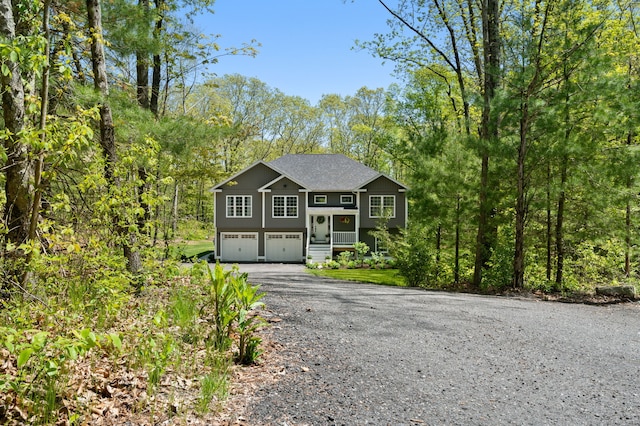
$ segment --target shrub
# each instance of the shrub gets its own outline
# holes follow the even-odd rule
[[[386,258],[384,254],[382,253],[376,252],[372,252],[371,254],[371,258],[369,262],[369,263],[372,267],[379,268],[384,268],[387,264],[388,263]]]
[[[329,269],[339,269],[341,265],[337,261],[331,260],[325,263],[325,267]]]
[[[349,262],[350,262],[353,255],[353,253],[349,251],[342,251],[338,256],[338,263],[342,266],[347,266]]]
[[[369,252],[369,247],[366,243],[362,242],[356,242],[353,246],[355,250],[356,256],[356,260],[362,263],[363,260],[365,255]]]
[[[395,240],[391,243],[390,248],[391,254],[395,258],[397,267],[400,273],[405,279],[408,285],[413,286],[425,286],[433,263],[429,252],[426,234],[422,228],[413,226],[402,231],[401,238]]]

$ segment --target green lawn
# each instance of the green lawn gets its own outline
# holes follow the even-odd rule
[[[319,269],[307,269],[308,272],[314,275],[327,277],[344,280],[378,284],[392,286],[398,286],[402,287],[406,286],[404,279],[399,275],[397,269]]]
[[[190,259],[191,258],[214,250],[214,246],[212,240],[199,240],[197,241],[185,241],[178,243],[174,244],[171,248],[172,252]]]

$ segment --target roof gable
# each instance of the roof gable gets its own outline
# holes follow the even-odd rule
[[[312,191],[352,191],[360,188],[364,185],[382,174],[364,165],[341,154],[288,154],[266,164],[288,176],[293,180],[300,183],[306,188]]]
[[[274,169],[263,161],[259,161],[233,175],[227,179],[213,187],[212,191],[217,191],[225,187],[234,186],[239,183],[243,186],[252,188],[261,187],[271,181],[281,176],[281,172]]]

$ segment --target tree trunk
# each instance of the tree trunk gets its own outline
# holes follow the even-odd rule
[[[92,35],[91,40],[91,57],[94,76],[94,85],[96,89],[102,96],[103,100],[100,106],[100,142],[105,160],[105,176],[111,188],[118,184],[114,171],[117,160],[114,125],[110,105],[108,101],[109,92],[103,43],[102,42],[102,25],[100,0],[86,0],[89,27]],[[141,266],[140,254],[136,247],[137,236],[118,224],[117,213],[114,213],[114,224],[117,234],[127,240],[122,243],[124,255],[127,260],[128,269],[132,274],[136,275],[140,272]]]
[[[481,155],[482,162],[480,180],[478,227],[476,243],[473,284],[476,288],[481,287],[482,271],[490,257],[492,243],[489,237],[489,219],[493,210],[489,202],[489,162],[488,145],[498,139],[498,128],[496,120],[491,113],[491,104],[500,80],[500,45],[499,22],[500,13],[499,0],[482,0],[482,8],[481,15],[482,19],[484,71],[483,80],[483,105],[481,123],[480,138],[482,142]]]
[[[21,138],[20,134],[24,127],[25,113],[25,93],[19,64],[5,57],[3,62],[9,69],[9,74],[0,73],[4,126],[9,133],[4,143],[4,148],[7,156],[6,163],[4,167],[6,203],[4,207],[3,218],[7,231],[3,245],[3,252],[9,261],[5,267],[6,282],[16,282],[22,278],[24,254],[23,250],[6,251],[6,246],[9,242],[18,246],[28,240],[33,188],[30,182],[32,174],[32,164],[28,154],[28,147]],[[0,0],[0,38],[10,42],[16,38],[16,25],[14,20],[11,0]],[[0,288],[0,297],[6,296],[7,288],[2,284]]]
[[[148,71],[149,71],[147,58],[144,52],[136,52],[136,70],[137,92],[137,99],[140,106],[145,109],[149,109],[149,90],[148,83],[149,85]]]
[[[172,204],[171,218],[172,228],[172,233],[171,237],[174,238],[176,234],[177,230],[178,212],[178,203],[179,187],[177,181],[174,184],[174,190]]]
[[[482,160],[480,180],[479,201],[478,227],[477,229],[475,257],[473,281],[473,286],[477,288],[481,286],[483,270],[490,257],[491,249],[487,236],[487,229],[489,213],[488,192],[488,180],[489,158],[487,154],[482,154]]]
[[[440,273],[441,261],[441,249],[442,229],[442,225],[439,223],[437,227],[436,234],[436,281],[438,278]]]
[[[460,241],[460,197],[458,194],[456,202],[455,229],[455,245],[454,268],[454,280],[455,284],[458,284],[460,279],[459,274],[460,267],[459,265],[460,255],[459,257]]]
[[[547,171],[546,208],[546,277],[547,281],[551,281],[552,273],[552,226],[551,203],[551,164],[548,160],[547,167]]]
[[[137,96],[138,104],[145,109],[149,109],[149,59],[148,61],[149,54],[142,50],[136,52],[136,70]],[[138,0],[138,6],[142,8],[144,13],[144,19],[149,19],[149,0]]]
[[[36,242],[37,232],[37,227],[40,216],[41,201],[43,189],[42,176],[44,168],[44,153],[40,152],[35,163],[34,178],[34,192],[28,234],[28,241]],[[46,141],[47,135],[45,130],[47,122],[49,89],[50,63],[51,57],[45,64],[42,72],[41,103],[39,129],[41,133],[41,139],[43,146]],[[45,39],[44,51],[49,55],[50,38],[49,19],[49,11],[51,0],[45,0],[43,7],[43,31]],[[23,273],[21,282],[24,289],[30,278],[29,265],[33,257],[34,250],[30,250],[26,256],[26,265],[27,267]]]
[[[631,198],[630,200],[633,184],[633,178],[629,176],[626,183],[628,192],[626,204],[625,221],[625,264],[624,269],[626,277],[629,277],[631,273],[631,250],[632,246],[631,241],[632,228],[631,213]],[[633,133],[629,132],[627,136],[627,147],[630,148],[633,141]]]
[[[513,288],[524,288],[524,233],[526,214],[525,185],[525,162],[527,150],[527,137],[529,116],[528,103],[528,99],[525,99],[521,107],[520,132],[520,142],[518,151],[517,170],[517,189],[515,219],[515,237],[514,266]]]
[[[150,110],[158,118],[159,112],[159,101],[161,78],[161,59],[159,54],[153,54],[153,63],[152,82],[151,91]],[[158,15],[154,32],[154,37],[157,41],[161,35],[163,24],[163,15],[165,7],[165,0],[155,0],[155,4]]]
[[[567,173],[568,159],[566,154],[562,156],[561,173],[561,189],[558,201],[556,224],[556,250],[557,260],[555,284],[556,282],[556,289],[561,289],[562,285],[563,277],[564,253],[563,226],[565,203],[565,187],[567,179]]]

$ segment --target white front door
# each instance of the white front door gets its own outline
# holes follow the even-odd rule
[[[312,235],[315,235],[314,243],[329,243],[330,239],[330,226],[331,216],[325,215],[320,215],[316,216],[312,216]]]

